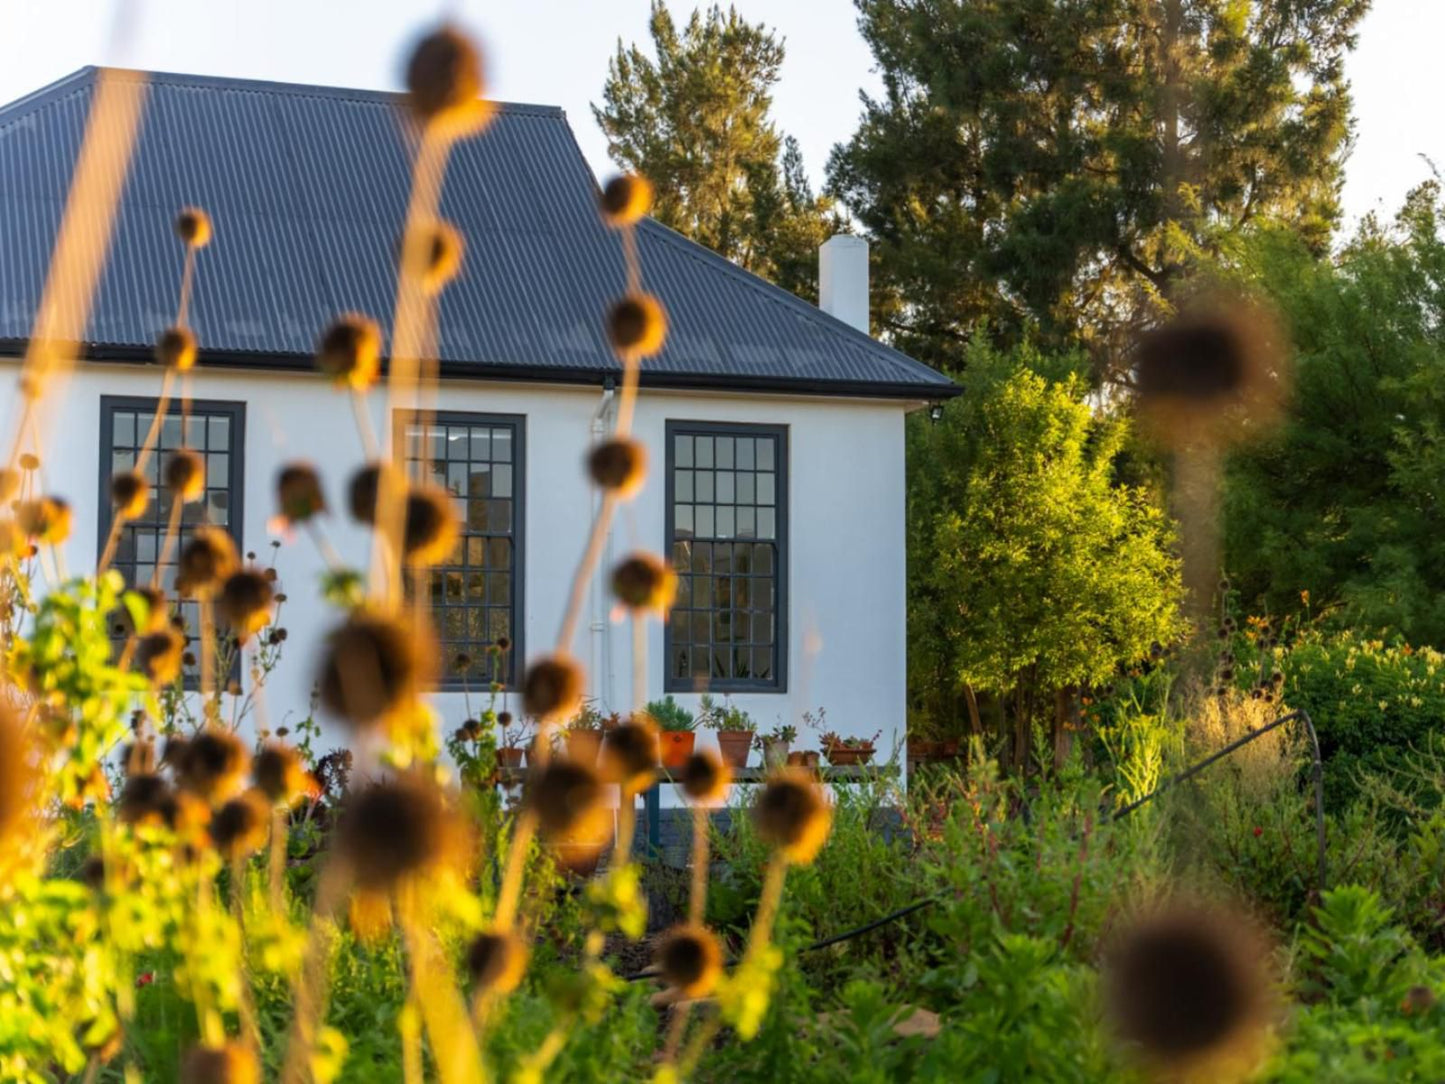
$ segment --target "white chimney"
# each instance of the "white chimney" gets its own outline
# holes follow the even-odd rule
[[[868,242],[856,235],[838,234],[825,241],[819,248],[819,307],[824,311],[863,332],[869,334],[869,285]]]

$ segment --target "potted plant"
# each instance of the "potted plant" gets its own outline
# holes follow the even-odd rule
[[[644,710],[658,726],[661,762],[664,768],[681,769],[694,751],[696,718],[676,701],[669,693],[663,699],[650,701]]]
[[[589,699],[584,701],[577,715],[564,726],[563,739],[568,759],[590,766],[595,765],[600,751],[604,729],[610,720],[615,724],[616,716],[606,717],[598,710],[593,700]]]
[[[928,719],[910,720],[906,733],[906,758],[909,763],[923,763],[938,760],[942,755],[942,742],[935,737],[936,723]]]
[[[791,762],[790,745],[797,736],[797,728],[787,724],[780,724],[766,734],[760,734],[757,739],[757,745],[763,756],[764,767],[775,768]]]
[[[732,768],[745,768],[757,729],[756,724],[748,713],[736,707],[725,697],[723,705],[718,705],[709,694],[703,694],[700,703],[699,719],[705,727],[715,732],[721,757]]]
[[[500,730],[498,747],[496,753],[498,765],[505,768],[519,768],[522,764],[527,744],[529,727],[525,720],[517,721],[510,711],[502,711],[496,715],[496,722]]]
[[[815,769],[820,765],[820,753],[816,750],[805,750],[803,751],[790,751],[787,756],[787,764]],[[815,711],[805,710],[802,714],[802,722],[807,729],[822,732],[826,730],[826,709],[820,705]]]
[[[870,738],[844,737],[833,731],[824,732],[821,741],[824,754],[832,766],[848,766],[868,763],[875,751],[875,743],[882,731],[877,732]]]

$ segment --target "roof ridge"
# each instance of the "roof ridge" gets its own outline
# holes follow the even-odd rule
[[[4,126],[70,93],[84,92],[92,84],[97,68],[93,66],[85,66],[9,102],[0,104],[0,126]]]
[[[903,364],[905,369],[937,376],[945,376],[938,370],[903,353],[892,346],[864,332],[762,276],[746,270],[720,254],[649,216],[642,223],[658,232],[659,240],[672,245],[690,258],[714,265],[734,279],[803,320],[820,323],[832,330],[837,330],[875,349],[880,349],[892,355],[888,360]]]

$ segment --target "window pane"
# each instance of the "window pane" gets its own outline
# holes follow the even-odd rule
[[[136,437],[136,419],[134,413],[117,411],[112,417],[113,447],[124,447],[139,446]]]
[[[777,553],[779,468],[778,439],[741,426],[738,432],[720,432],[712,425],[705,431],[671,433],[667,469],[673,482],[672,539],[675,565],[683,572],[670,621],[665,628],[670,688],[687,688],[705,677],[716,683],[756,686],[776,683]],[[769,540],[764,542],[732,542],[740,538]]]
[[[443,414],[430,423],[401,423],[416,439],[407,441],[410,474],[422,466],[455,496],[454,507],[463,529],[456,548],[434,572],[430,601],[447,666],[447,681],[510,682],[515,677],[514,651],[499,657],[484,650],[502,636],[516,639],[512,589],[515,557],[511,539],[521,525],[514,523],[515,505],[523,481],[517,472],[518,435],[513,423]],[[460,651],[473,659],[464,676],[457,672],[449,661]]]

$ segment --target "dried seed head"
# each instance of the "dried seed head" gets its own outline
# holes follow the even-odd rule
[[[42,497],[34,500],[20,502],[15,508],[15,522],[25,536],[39,543],[57,545],[69,538],[72,522],[72,512],[68,502],[59,497]]]
[[[592,768],[562,756],[549,760],[528,785],[524,801],[536,815],[540,834],[548,842],[600,846],[610,825],[610,816],[602,801],[604,788],[602,780]]]
[[[1148,423],[1162,439],[1178,445],[1229,438],[1231,425],[1257,423],[1267,421],[1276,413],[1288,382],[1286,340],[1278,320],[1259,306],[1242,298],[1211,298],[1197,302],[1172,321],[1139,337],[1133,365],[1140,406]]]
[[[169,610],[164,592],[148,585],[142,585],[131,589],[128,593],[136,596],[144,610],[142,622],[136,629],[137,634],[143,634],[171,629]],[[128,606],[126,612],[131,613]]]
[[[175,221],[175,232],[186,245],[193,249],[203,248],[209,241],[212,233],[211,223],[207,213],[200,208],[192,206],[184,208],[179,212]]]
[[[522,694],[524,710],[543,725],[562,721],[574,715],[580,706],[584,685],[584,675],[581,666],[569,656],[560,653],[535,660],[527,669],[523,679]]]
[[[723,798],[731,781],[730,769],[715,750],[708,749],[696,752],[689,756],[682,770],[681,781],[684,792],[692,802],[714,802]]]
[[[460,271],[465,251],[464,238],[453,225],[438,218],[430,225],[423,240],[425,245],[426,261],[422,282],[424,291],[432,295],[440,293],[455,277]]]
[[[149,482],[137,470],[117,472],[111,479],[110,493],[117,517],[123,520],[136,519],[145,514],[149,498]]]
[[[179,1084],[261,1084],[261,1073],[254,1056],[249,1049],[238,1042],[230,1042],[218,1047],[195,1045],[187,1051],[182,1061]]]
[[[279,514],[289,525],[303,523],[326,511],[326,505],[318,473],[309,463],[295,462],[284,465],[278,474],[276,486]]]
[[[626,556],[614,569],[611,582],[613,593],[623,605],[632,610],[662,614],[671,608],[676,592],[677,576],[672,566],[655,554],[639,552]]]
[[[595,446],[588,456],[588,471],[595,485],[625,500],[633,495],[641,488],[646,476],[647,458],[645,447],[637,441],[626,437],[608,439]]]
[[[759,836],[792,863],[809,864],[825,842],[831,826],[831,812],[817,785],[806,772],[798,769],[785,769],[772,777],[764,787],[754,806],[753,815]]]
[[[643,713],[637,713],[628,721],[605,732],[599,756],[599,767],[603,778],[608,782],[617,784],[626,792],[635,793],[645,789],[652,782],[659,760],[660,745],[657,726],[654,721]]]
[[[382,338],[380,329],[374,320],[357,313],[347,313],[337,318],[325,331],[318,346],[316,366],[339,387],[349,387],[359,390],[367,390],[375,381],[379,372]]]
[[[600,207],[605,220],[610,226],[619,227],[632,226],[649,213],[653,199],[653,187],[646,177],[636,174],[620,174],[611,178],[603,188],[600,198]]]
[[[239,559],[234,542],[225,530],[210,525],[204,525],[196,528],[192,536],[181,549],[175,586],[181,594],[196,597],[213,595],[239,567]]]
[[[85,860],[80,869],[77,879],[93,891],[100,891],[105,885],[105,863],[101,857],[93,855]]]
[[[164,823],[166,806],[172,790],[166,780],[155,774],[136,774],[126,779],[116,804],[117,814],[121,822],[132,825],[152,824],[157,825]]]
[[[166,369],[178,372],[187,372],[194,368],[198,353],[198,342],[193,332],[187,328],[176,326],[168,328],[158,337],[156,347],[156,361]]]
[[[231,731],[220,727],[210,726],[196,733],[186,744],[183,752],[173,766],[180,787],[213,805],[228,799],[240,790],[249,767],[249,755],[241,740]]]
[[[423,567],[434,565],[446,560],[456,548],[460,533],[460,526],[449,494],[438,486],[427,484],[412,488],[406,497],[405,524],[403,547],[407,562],[414,566]]]
[[[204,459],[194,450],[183,448],[172,453],[164,467],[164,480],[166,488],[175,498],[188,503],[201,499],[204,494],[206,484]]]
[[[247,857],[265,845],[269,824],[269,812],[267,800],[259,791],[248,791],[226,802],[217,810],[209,826],[211,840],[219,853],[229,860]]]
[[[529,954],[527,948],[514,931],[483,932],[474,938],[467,950],[467,968],[476,989],[499,995],[509,993],[518,986],[525,973]]]
[[[1258,1042],[1270,1022],[1271,1004],[1265,948],[1243,920],[1192,906],[1176,906],[1169,910],[1143,919],[1121,935],[1108,954],[1105,971],[1106,1000],[1115,1029],[1123,1040],[1137,1045],[1143,1056],[1163,1070],[1195,1069],[1205,1060],[1238,1055]]]
[[[0,503],[7,503],[14,499],[19,494],[22,482],[22,474],[17,469],[3,466],[0,470]]]
[[[257,789],[274,805],[292,806],[315,791],[315,781],[302,762],[300,755],[294,747],[275,742],[265,744],[254,758],[252,765],[252,779]]]
[[[417,641],[414,627],[382,615],[356,613],[328,636],[319,679],[319,691],[322,707],[357,728],[370,727],[415,697],[425,683],[424,661],[427,656]]]
[[[350,864],[359,887],[364,891],[388,892],[406,877],[419,876],[458,857],[462,830],[435,785],[415,777],[404,777],[369,785],[349,798],[336,833],[339,852]]]
[[[392,478],[398,493],[406,493],[407,482],[391,464],[369,463],[358,469],[351,479],[348,488],[348,508],[353,518],[359,522],[376,525],[376,509],[381,486],[382,472],[386,471]]]
[[[439,125],[456,134],[473,131],[485,121],[488,106],[481,99],[484,87],[482,58],[475,44],[455,26],[444,25],[425,36],[414,47],[406,68],[407,103],[414,116],[424,125]]]
[[[713,990],[722,974],[723,954],[717,938],[705,926],[688,924],[674,927],[662,936],[657,950],[656,965],[664,981],[685,998],[705,997]]]
[[[274,592],[271,582],[262,571],[252,568],[236,571],[223,582],[217,602],[218,613],[234,632],[239,642],[245,643],[271,621]]]
[[[145,634],[136,641],[135,657],[138,667],[151,683],[158,687],[173,684],[181,675],[185,643],[184,637],[177,630],[167,627]]]
[[[666,314],[660,302],[652,295],[634,292],[617,301],[609,311],[607,323],[609,339],[615,351],[624,358],[645,358],[654,355],[662,348],[667,332]]]

